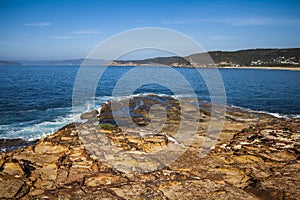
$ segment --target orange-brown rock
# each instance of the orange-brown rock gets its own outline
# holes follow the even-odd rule
[[[179,117],[175,118],[171,113],[164,131],[154,133],[145,126],[141,126],[136,122],[138,129],[132,129],[120,130],[119,126],[111,130],[104,130],[90,123],[84,124],[70,124],[62,128],[55,133],[30,146],[0,154],[0,199],[148,199],[300,199],[300,162],[299,158],[300,136],[300,119],[279,119],[266,115],[242,111],[238,109],[228,108],[225,124],[217,143],[204,158],[199,157],[199,151],[203,143],[210,118],[208,113],[201,112],[200,126],[191,145],[186,147],[181,156],[166,166],[158,160],[163,158],[169,154],[150,156],[168,147],[179,148],[183,144],[176,144],[172,135],[172,131],[177,131]],[[162,103],[170,107],[170,112],[177,113],[179,109],[177,101],[169,99],[172,103],[159,100],[151,103]],[[140,115],[148,115],[147,100],[143,104],[147,109],[141,111]],[[101,119],[108,121],[103,115]],[[147,120],[141,123],[151,123]],[[208,104],[205,109],[210,109]],[[140,102],[141,98],[135,101]]]

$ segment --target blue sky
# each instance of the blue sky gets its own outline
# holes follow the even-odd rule
[[[86,57],[91,50],[100,42],[113,35],[129,29],[143,27],[160,27],[172,29],[183,33],[191,37],[201,44],[205,50],[234,50],[252,48],[285,48],[300,47],[300,1],[276,0],[226,1],[216,0],[190,1],[144,0],[120,1],[112,0],[108,1],[44,0],[0,0],[0,59],[10,60],[29,59],[70,59]],[[137,59],[151,55],[136,54]]]

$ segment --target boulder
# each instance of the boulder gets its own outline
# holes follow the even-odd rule
[[[99,113],[97,110],[92,110],[94,111],[86,112],[80,115],[80,119],[84,120],[88,120],[91,119],[96,118]]]

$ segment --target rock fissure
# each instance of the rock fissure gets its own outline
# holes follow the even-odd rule
[[[300,119],[279,119],[263,114],[255,114],[234,108],[229,111],[230,117],[226,119],[224,127],[217,142],[206,157],[200,159],[199,151],[203,145],[205,133],[211,117],[202,112],[201,125],[191,145],[186,147],[182,155],[166,166],[164,164],[168,154],[161,155],[156,153],[168,147],[180,148],[168,136],[177,139],[175,134],[182,119],[178,102],[169,98],[154,101],[140,98],[131,100],[131,107],[136,108],[136,103],[143,101],[143,107],[137,107],[134,115],[137,129],[120,127],[113,125],[109,105],[102,107],[100,115],[96,115],[100,123],[112,123],[99,128],[93,125],[94,121],[86,118],[91,117],[95,118],[94,114],[84,116],[88,123],[83,124],[70,124],[60,129],[55,133],[29,146],[0,154],[0,198],[9,199],[103,199],[187,199],[297,199],[300,195],[300,176],[299,145]],[[152,123],[148,118],[151,105],[161,103],[169,109],[169,117],[161,131],[152,131],[146,127]],[[205,105],[206,110],[209,106]]]

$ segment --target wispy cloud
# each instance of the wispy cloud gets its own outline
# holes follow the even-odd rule
[[[213,18],[193,19],[188,19],[170,20],[166,20],[161,22],[162,24],[169,25],[190,24],[204,23],[208,23],[225,24],[235,26],[254,26],[275,25],[286,25],[291,26],[296,25],[300,25],[300,20],[296,19],[289,19],[275,18],[254,17],[250,17],[248,18],[221,18],[223,19]]]
[[[101,32],[95,29],[91,29],[87,30],[83,30],[75,31],[60,35],[56,35],[51,37],[53,39],[71,39],[79,37],[79,35],[97,35],[101,34]]]
[[[207,19],[208,18],[204,18],[202,19],[186,19],[176,20],[166,21],[162,21],[163,24],[171,25],[182,24],[204,23],[219,23],[237,26],[256,25],[266,25],[274,23],[274,20],[265,18],[233,18],[215,19],[211,18]]]
[[[97,30],[81,30],[79,31],[74,31],[73,34],[86,35],[98,35],[102,33]]]
[[[26,23],[22,24],[25,26],[29,26],[42,27],[49,26],[52,24],[49,22],[37,22],[35,23]]]
[[[189,24],[194,23],[204,22],[204,20],[199,19],[195,20],[197,19],[180,19],[178,20],[167,20],[161,21],[162,24],[169,25],[185,24]]]
[[[229,18],[212,20],[212,22],[218,23],[222,23],[237,26],[254,26],[269,25],[274,24],[276,21],[274,19],[266,18],[260,18],[254,17],[256,18]]]

